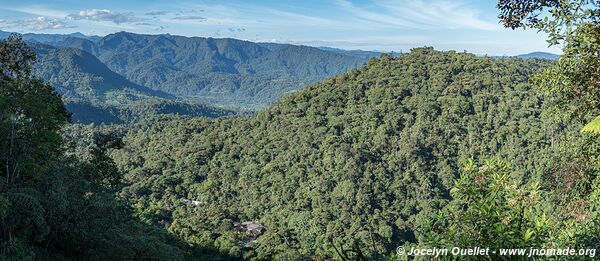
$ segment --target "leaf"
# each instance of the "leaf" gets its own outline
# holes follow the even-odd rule
[[[598,116],[592,121],[586,125],[580,130],[583,132],[591,132],[595,133],[600,134],[600,116]]]
[[[530,229],[528,229],[523,233],[523,237],[524,241],[528,241],[532,238],[535,233],[535,231],[529,228]]]

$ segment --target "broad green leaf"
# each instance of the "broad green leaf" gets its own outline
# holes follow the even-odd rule
[[[581,131],[584,132],[593,132],[599,134],[600,134],[600,116],[598,116],[592,121],[583,127]]]
[[[523,237],[524,241],[528,241],[532,238],[535,233],[535,231],[529,228],[530,229],[528,229],[524,232]]]

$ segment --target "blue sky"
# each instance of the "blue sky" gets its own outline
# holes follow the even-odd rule
[[[477,54],[510,55],[538,51],[561,52],[557,47],[548,48],[544,34],[531,30],[509,30],[498,24],[496,2],[491,0],[370,0],[302,0],[298,1],[284,0],[259,0],[253,1],[231,0],[186,1],[176,0],[165,1],[141,0],[128,1],[106,0],[101,1],[73,0],[38,1],[30,0],[11,1],[0,0],[0,30],[22,32],[51,33],[65,33],[80,32],[87,34],[104,35],[120,31],[153,34],[169,33],[179,35],[223,38],[228,37],[253,41],[290,43],[314,46],[327,46],[349,49],[392,51],[408,50],[413,47],[432,46],[441,50],[469,51]]]

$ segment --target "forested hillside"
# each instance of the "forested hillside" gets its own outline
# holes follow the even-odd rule
[[[56,48],[41,44],[32,44],[39,60],[33,66],[33,74],[54,86],[65,102],[68,110],[73,113],[72,121],[82,123],[125,123],[160,114],[173,114],[213,118],[235,114],[232,111],[202,104],[179,100],[172,95],[133,83],[108,68],[94,56],[83,50],[71,48]]]
[[[154,96],[162,98],[173,98],[173,96],[162,92],[153,90],[130,82],[120,75],[110,70],[101,62],[88,52],[82,50],[70,48],[54,48],[37,44],[35,51],[39,59],[34,66],[33,71],[35,75],[47,80],[47,82],[55,86],[60,93],[66,98],[84,98],[94,102],[106,101],[111,92],[125,91],[128,90],[147,96]]]
[[[500,23],[510,29],[527,28],[546,32],[550,45],[560,45],[563,54],[557,59],[530,59],[478,56],[466,52],[438,51],[431,47],[415,48],[402,55],[384,54],[366,61],[370,52],[329,50],[300,46],[207,38],[117,33],[100,38],[81,35],[28,35],[28,42],[15,33],[0,41],[0,260],[421,260],[583,260],[600,259],[600,33],[600,1],[500,0],[498,4]],[[117,17],[115,24],[134,19],[134,15],[93,9],[64,17],[95,22]],[[226,117],[231,111],[192,102],[184,98],[254,109],[279,100],[254,114]],[[14,23],[49,21],[55,28],[67,25],[41,17],[33,20],[10,20]],[[436,256],[435,250],[453,250]]]
[[[220,39],[163,35],[143,35],[121,32],[102,37],[88,36],[77,33],[67,35],[53,34],[22,34],[23,38],[33,46],[39,58],[34,67],[34,73],[55,86],[67,103],[68,110],[73,113],[73,120],[82,123],[124,123],[158,114],[174,114],[203,117],[216,117],[234,114],[232,110],[255,110],[265,107],[287,93],[292,92],[312,83],[362,65],[374,55],[355,55],[351,53],[325,51],[312,47],[281,44],[264,44],[232,39]],[[0,31],[0,38],[7,38],[9,33]],[[222,109],[223,105],[231,109]]]
[[[261,108],[273,102],[287,92],[297,90],[306,85],[362,65],[369,58],[352,56],[326,51],[311,47],[280,44],[273,44],[269,47],[251,42],[233,39],[221,39],[164,35],[143,35],[125,32],[108,35],[97,41],[81,38],[69,38],[51,44],[55,46],[78,48],[95,55],[112,70],[137,84],[178,96],[216,104],[247,108]]]
[[[35,54],[19,38],[14,37],[0,41],[0,260],[7,260],[182,260],[188,256],[196,259],[215,259],[228,256],[196,247],[191,247],[175,237],[156,227],[142,222],[134,217],[131,206],[114,195],[122,186],[121,179],[123,175],[106,153],[121,146],[109,133],[104,134],[90,126],[80,128],[68,125],[69,115],[60,97],[51,86],[31,76],[30,71]]]
[[[150,87],[160,93],[191,100],[197,103],[229,107],[234,109],[253,110],[264,108],[287,93],[295,91],[307,85],[361,66],[369,59],[379,57],[381,52],[346,50],[324,47],[317,48],[287,44],[267,43],[256,43],[228,38],[222,39],[166,35],[144,35],[125,32],[121,32],[101,37],[84,35],[77,33],[67,35],[53,34],[23,34],[23,38],[34,45],[42,58],[49,52],[51,61],[39,61],[46,64],[36,66],[36,74],[60,87],[65,84],[74,83],[82,83],[79,89],[90,87],[102,89],[111,89],[122,86]],[[79,103],[90,103],[97,109],[99,114],[113,115],[103,120],[101,116],[88,122],[127,122],[110,111],[115,108],[99,108],[95,100],[99,98],[88,95],[83,97]],[[79,73],[63,75],[72,69],[90,71],[90,68],[75,68],[81,64],[95,67],[95,73],[98,77],[115,78],[112,82],[97,80],[90,86],[90,76]],[[79,54],[78,63],[68,62],[65,54],[72,52],[71,48],[85,51],[88,55]],[[218,114],[201,112],[202,108],[180,110],[183,111],[200,111],[193,116],[214,115]],[[102,72],[111,71],[110,73],[96,72],[102,62],[107,68],[101,68]],[[49,46],[63,50],[48,52]],[[60,52],[63,63],[55,62]],[[0,31],[0,38],[7,37],[8,33]],[[65,83],[57,80],[69,77],[69,82]],[[539,57],[533,54],[522,58]],[[402,53],[391,53],[396,57]],[[81,119],[76,112],[75,119]],[[118,81],[117,87],[114,81]]]
[[[120,193],[129,201],[143,220],[164,227],[188,242],[238,256],[285,260],[363,255],[372,258],[388,255],[401,242],[415,242],[426,222],[449,198],[449,191],[464,162],[471,160],[502,159],[513,163],[512,173],[520,177],[539,176],[552,170],[557,146],[567,133],[559,119],[542,115],[546,102],[528,83],[529,76],[549,63],[541,60],[501,59],[484,58],[465,53],[441,52],[428,48],[421,48],[399,58],[387,56],[372,61],[364,68],[350,71],[285,97],[273,106],[250,119],[221,119],[217,120],[171,119],[131,128],[123,140],[125,147],[111,152],[128,185]],[[233,222],[257,221],[267,227],[267,233],[245,247],[241,243],[245,236],[232,230]]]

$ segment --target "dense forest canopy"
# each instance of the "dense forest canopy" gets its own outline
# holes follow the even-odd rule
[[[230,39],[219,39],[162,35],[144,35],[123,32],[103,37],[94,37],[76,33],[67,35],[53,34],[21,34],[32,47],[38,58],[33,67],[33,73],[54,86],[66,103],[68,111],[72,113],[72,121],[78,123],[112,124],[129,123],[157,115],[171,114],[212,118],[232,115],[236,113],[246,114],[265,107],[287,93],[292,92],[308,84],[362,65],[369,59],[379,57],[381,52],[350,50],[322,47],[318,48],[272,43],[255,43]],[[526,58],[551,58],[556,55],[545,53],[532,53],[521,57]],[[8,37],[8,33],[0,31],[0,38]],[[171,45],[161,45],[163,39],[170,41]],[[391,52],[392,57],[403,54]]]
[[[140,218],[163,227],[189,242],[216,248],[231,255],[271,259],[294,260],[309,257],[320,259],[342,256],[376,258],[390,253],[402,242],[415,242],[430,216],[450,198],[450,191],[465,162],[472,160],[482,163],[483,159],[503,159],[512,162],[511,174],[523,178],[543,175],[552,171],[560,152],[553,150],[577,130],[567,130],[560,119],[542,114],[548,103],[528,82],[529,76],[551,63],[545,60],[493,59],[463,53],[435,51],[431,48],[421,48],[399,58],[387,56],[371,61],[363,69],[353,70],[285,97],[270,108],[249,119],[223,119],[210,121],[193,119],[171,119],[131,128],[123,140],[125,146],[111,154],[122,171],[127,184],[120,193],[135,207]],[[243,239],[231,229],[233,222],[257,221],[266,226],[269,232],[257,239],[248,251],[235,243]],[[186,198],[198,202],[198,206],[185,203]]]
[[[72,121],[78,123],[94,123],[98,124],[127,123],[158,115],[171,114],[213,118],[231,115],[235,114],[234,111],[205,104],[179,99],[172,95],[133,83],[111,70],[94,56],[83,50],[71,48],[57,48],[43,44],[33,43],[32,46],[38,58],[32,69],[34,75],[45,80],[56,88],[61,95],[66,104],[68,111],[72,113]]]
[[[220,39],[196,37],[188,37],[169,35],[145,35],[126,32],[119,32],[97,39],[78,37],[64,37],[59,40],[43,42],[57,48],[72,48],[81,50],[95,57],[115,73],[138,85],[180,97],[221,105],[251,109],[261,108],[275,101],[288,92],[295,91],[306,85],[360,66],[375,54],[365,56],[347,52],[338,52],[311,47],[283,44],[264,44],[232,39]],[[46,66],[42,66],[37,70],[42,75],[52,75],[53,71]]]
[[[198,259],[211,259],[221,256],[199,248],[191,248],[166,232],[135,219],[131,208],[122,200],[115,197],[115,192],[120,190],[122,174],[106,153],[110,149],[116,149],[121,145],[109,134],[101,134],[89,127],[77,128],[67,126],[69,115],[60,97],[50,85],[30,76],[30,67],[34,58],[33,51],[15,35],[0,41],[0,65],[3,77],[0,81],[0,260],[62,260],[66,259],[81,260],[117,260],[126,259],[181,260],[185,257],[193,256]]]
[[[264,110],[247,117],[219,117],[233,112],[176,98],[207,90],[213,98],[226,93],[244,96],[248,106],[276,99],[299,77],[310,83],[353,67],[352,60],[370,58],[373,53],[329,51],[290,45],[256,44],[230,39],[190,38],[162,35],[154,36],[119,33],[100,38],[75,35],[71,37],[43,36],[52,46],[36,43],[26,44],[18,34],[0,41],[0,260],[408,260],[428,257],[408,256],[402,249],[459,247],[583,249],[587,252],[566,259],[598,258],[600,244],[600,130],[598,88],[600,45],[598,1],[500,0],[500,21],[508,28],[535,28],[549,33],[549,44],[561,44],[564,54],[556,60],[479,57],[466,52],[438,51],[430,47],[416,48],[405,55],[384,54],[358,67],[286,95]],[[80,117],[95,117],[90,122],[125,123],[108,125],[70,124],[69,106],[80,106]],[[517,257],[492,254],[481,258],[513,260]],[[199,89],[198,81],[225,83]],[[284,85],[254,85],[273,78]],[[248,98],[247,94],[264,92],[274,95]],[[190,77],[188,69],[204,72]],[[440,259],[456,260],[463,257],[445,256]],[[243,74],[245,80],[230,80]],[[182,84],[158,86],[167,82]]]

